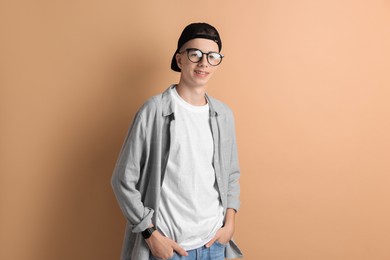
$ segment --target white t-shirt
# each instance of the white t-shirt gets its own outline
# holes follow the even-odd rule
[[[175,105],[175,118],[171,123],[171,141],[170,152],[163,184],[161,192],[161,201],[157,218],[157,227],[164,235],[174,240],[186,250],[191,250],[200,247],[209,242],[223,223],[223,211],[216,185],[214,169],[212,163],[214,148],[214,144],[210,126],[209,109],[208,104],[201,106],[193,106],[182,99],[178,94],[175,87],[171,91]]]

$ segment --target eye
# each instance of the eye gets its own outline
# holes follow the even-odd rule
[[[217,60],[221,59],[221,55],[218,53],[209,53],[209,55],[208,56],[210,60]]]
[[[190,56],[196,58],[194,57],[201,58],[202,56],[202,52],[199,50],[195,49],[190,51]]]

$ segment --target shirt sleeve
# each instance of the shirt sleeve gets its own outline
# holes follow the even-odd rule
[[[154,213],[153,208],[145,207],[141,199],[141,194],[137,189],[137,185],[145,159],[145,130],[142,116],[139,111],[135,117],[129,130],[118,158],[111,180],[112,187],[119,205],[128,222],[132,228],[132,232],[136,233],[141,232],[149,227],[152,222],[151,220]]]
[[[236,137],[234,117],[233,113],[231,111],[229,120],[230,124],[229,125],[231,136],[231,155],[228,176],[229,176],[228,185],[227,208],[232,208],[238,211],[240,206],[240,198],[239,200],[240,192],[240,186],[239,182],[240,174],[240,170],[238,156]]]

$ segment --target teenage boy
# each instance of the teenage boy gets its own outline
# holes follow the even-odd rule
[[[192,23],[184,29],[178,41],[177,49],[172,59],[171,69],[180,73],[179,83],[171,86],[164,92],[148,100],[140,109],[136,115],[124,143],[112,177],[112,185],[119,204],[127,220],[121,260],[183,259],[221,260],[243,256],[232,239],[235,227],[235,216],[240,204],[239,170],[233,113],[226,105],[206,94],[208,82],[224,58],[220,53],[222,44],[218,31],[212,26],[206,23]]]

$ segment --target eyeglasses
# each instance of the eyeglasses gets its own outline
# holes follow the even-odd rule
[[[224,55],[221,54],[216,52],[211,52],[205,53],[198,49],[194,48],[188,48],[181,52],[179,52],[180,54],[186,51],[187,52],[187,56],[190,61],[194,63],[197,63],[201,61],[203,57],[203,55],[206,55],[208,63],[212,66],[216,66],[220,64],[221,63],[224,56]]]

